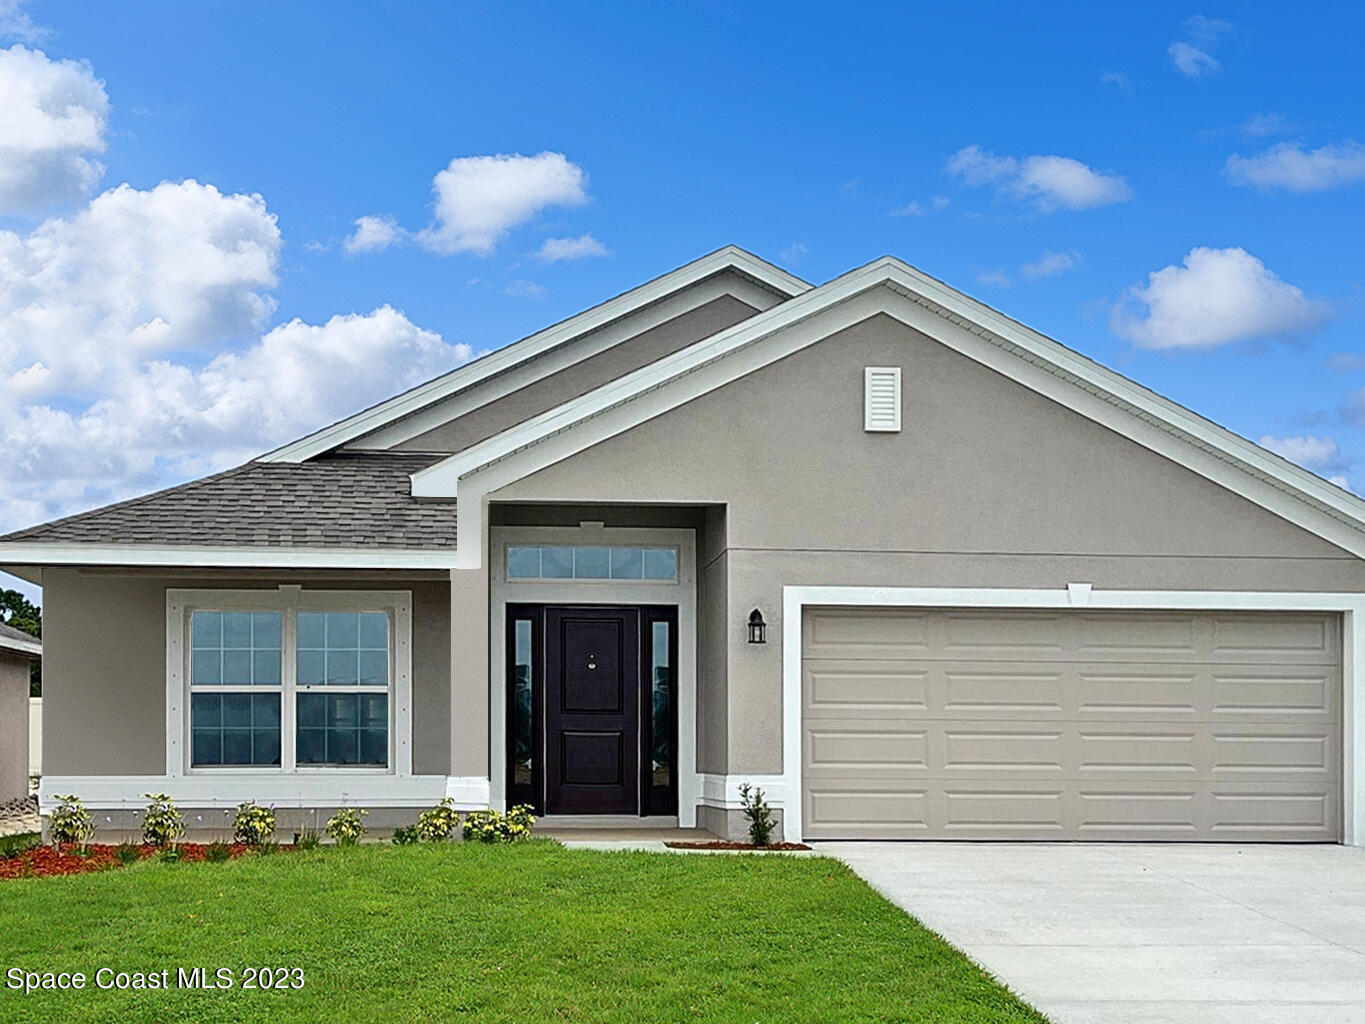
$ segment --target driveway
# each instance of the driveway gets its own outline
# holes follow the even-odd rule
[[[818,851],[842,859],[886,896],[948,939],[1059,1024],[1185,1024],[1190,1021],[1229,1024],[1365,1024],[1365,850],[1333,846],[1107,845],[948,843],[818,843]]]

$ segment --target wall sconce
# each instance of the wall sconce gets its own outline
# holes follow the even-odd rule
[[[767,626],[759,609],[755,608],[749,615],[747,626],[748,644],[766,644],[766,632]]]

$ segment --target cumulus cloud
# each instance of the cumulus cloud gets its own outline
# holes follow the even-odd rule
[[[1146,286],[1133,286],[1111,311],[1110,325],[1114,332],[1142,347],[1155,349],[1208,348],[1241,340],[1286,337],[1307,332],[1319,327],[1332,313],[1327,303],[1307,297],[1301,289],[1282,280],[1256,257],[1239,247],[1216,249],[1196,246],[1185,258],[1182,266],[1171,265],[1150,274]]]
[[[994,185],[1001,197],[1030,203],[1044,212],[1060,209],[1081,210],[1122,202],[1132,198],[1133,192],[1124,178],[1113,172],[1098,172],[1074,158],[1052,155],[1034,155],[1021,158],[997,156],[977,145],[970,145],[956,152],[947,163],[947,171],[972,186]]]
[[[538,260],[545,263],[551,263],[595,257],[610,256],[610,251],[590,233],[576,237],[547,238],[535,254]]]
[[[405,238],[406,234],[393,217],[385,216],[366,215],[354,220],[355,230],[344,240],[343,245],[346,252],[351,254],[381,251],[397,243]]]
[[[1306,151],[1301,144],[1283,142],[1253,157],[1230,156],[1225,165],[1225,173],[1231,184],[1267,190],[1279,188],[1298,193],[1316,191],[1365,182],[1365,145],[1351,141]]]
[[[511,229],[528,221],[549,206],[578,206],[587,202],[587,174],[560,153],[544,152],[530,157],[518,154],[454,158],[434,179],[435,222],[415,236],[420,244],[431,251],[443,254],[470,252],[487,256]]]
[[[32,213],[58,204],[81,200],[92,191],[105,171],[103,166],[93,155],[104,151],[109,102],[102,82],[96,78],[90,65],[82,61],[50,59],[41,51],[16,45],[0,51],[0,214]]]
[[[1305,468],[1323,473],[1349,469],[1350,461],[1345,459],[1336,440],[1330,437],[1300,436],[1275,437],[1270,435],[1264,435],[1258,439],[1258,444]]]

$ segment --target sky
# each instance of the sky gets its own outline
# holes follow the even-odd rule
[[[1365,491],[1365,65],[1358,59],[1365,15],[1358,5],[859,5],[727,3],[562,4],[135,2],[114,4],[0,1],[0,533],[226,469],[732,242],[817,283],[889,253],[1343,486]]]

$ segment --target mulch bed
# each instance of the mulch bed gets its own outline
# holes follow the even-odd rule
[[[759,847],[749,843],[717,840],[713,841],[669,841],[665,843],[666,847],[677,849],[752,851],[808,851],[812,848],[804,844],[784,842],[770,844],[764,847]]]
[[[0,880],[14,878],[64,876],[112,869],[124,866],[117,853],[118,847],[108,844],[89,844],[82,853],[74,845],[65,845],[60,848],[45,845],[24,851],[8,858],[0,858]],[[207,844],[181,844],[176,847],[179,862],[202,862],[207,860]],[[138,861],[161,856],[161,848],[145,844],[131,848],[138,852]],[[252,852],[252,848],[242,844],[231,844],[228,848],[230,858],[237,858]],[[280,845],[279,850],[289,849]]]

